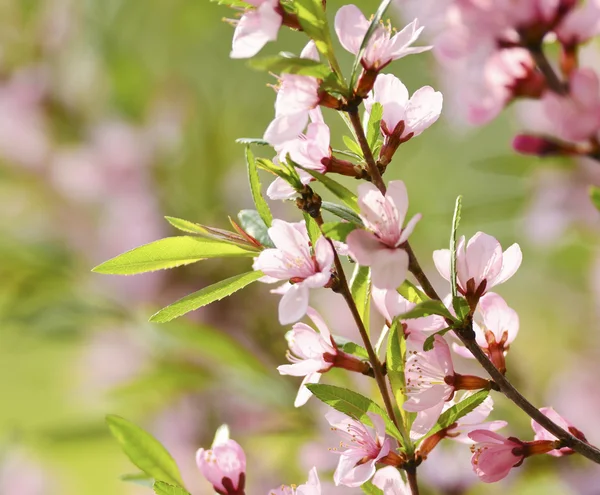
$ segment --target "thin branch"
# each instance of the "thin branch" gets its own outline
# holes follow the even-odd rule
[[[555,93],[563,95],[567,93],[567,89],[564,83],[559,78],[549,61],[544,52],[541,44],[527,46],[527,47],[533,59],[541,73],[545,78],[549,88]]]
[[[419,495],[419,489],[417,476],[416,467],[413,467],[409,469],[406,469],[407,477],[409,485],[411,492],[412,495]]]

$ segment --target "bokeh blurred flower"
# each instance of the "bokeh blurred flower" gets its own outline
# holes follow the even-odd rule
[[[552,407],[539,408],[541,412],[559,426],[581,440],[586,441],[585,436],[569,422],[555,411]],[[557,441],[556,437],[532,419],[531,422],[531,426],[535,434],[534,440],[538,441],[542,440]],[[556,457],[560,457],[574,453],[574,451],[567,447],[553,450],[547,453]]]

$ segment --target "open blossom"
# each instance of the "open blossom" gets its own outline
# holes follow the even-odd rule
[[[438,120],[442,110],[443,98],[442,93],[435,91],[431,86],[425,86],[417,90],[410,98],[406,87],[394,74],[382,74],[377,77],[372,92],[365,101],[366,110],[370,112],[373,103],[380,103],[383,107],[383,114],[381,124],[383,133],[387,136],[394,134],[398,128],[399,124],[403,125],[401,134],[400,132],[397,138],[406,138],[410,134],[416,137]]]
[[[405,280],[408,269],[408,254],[400,246],[408,239],[421,215],[415,215],[403,229],[403,225],[408,208],[408,198],[406,188],[402,181],[390,181],[385,197],[373,184],[368,183],[362,184],[358,187],[358,200],[361,212],[361,218],[368,230],[356,229],[348,235],[347,242],[350,255],[361,265],[371,267],[373,284],[375,287],[393,289],[397,287]]]
[[[383,491],[384,495],[410,495],[411,493],[410,489],[402,478],[398,469],[392,466],[387,466],[377,471],[373,478],[373,484]]]
[[[320,100],[319,95],[319,80],[313,77],[293,74],[283,74],[280,79],[275,106],[275,118],[269,125],[264,135],[264,139],[275,147],[295,139],[303,132],[308,123],[310,112],[318,106]],[[311,40],[301,52],[301,57],[318,61],[318,54],[315,44]]]
[[[551,407],[540,408],[540,412],[541,412],[559,426],[581,440],[586,441],[585,435],[576,428],[569,422],[561,416]],[[534,439],[537,441],[543,440],[550,441],[557,441],[556,437],[532,419],[531,421],[531,425],[535,435]],[[560,457],[565,455],[574,454],[573,450],[565,446],[564,448],[552,450],[548,454],[556,457]]]
[[[569,84],[569,93],[565,95],[559,95],[553,92],[547,92],[542,101],[543,107],[546,115],[553,125],[557,136],[568,141],[584,141],[596,137],[600,129],[600,81],[595,71],[587,68],[574,70],[571,76]]]
[[[255,8],[248,9],[237,23],[232,42],[231,58],[249,58],[255,55],[270,41],[275,41],[279,30],[282,24],[282,17],[280,10],[279,0],[245,0]]]
[[[393,37],[391,27],[382,25],[378,26],[368,43],[361,62],[366,69],[380,70],[392,61],[411,54],[415,54],[430,50],[431,46],[419,47],[411,47],[421,33],[424,27],[420,27],[416,19]],[[339,9],[335,18],[335,30],[343,47],[352,54],[357,55],[369,27],[370,23],[356,5],[346,5]]]
[[[505,369],[504,356],[519,332],[519,318],[517,313],[509,307],[502,297],[494,293],[488,293],[480,299],[474,315],[473,328],[477,344],[485,351],[499,369],[504,373]],[[472,354],[465,347],[454,344],[454,351],[464,357],[473,358]]]
[[[518,465],[523,461],[524,457],[523,443],[513,438],[506,438],[494,432],[486,430],[476,430],[469,433],[469,438],[477,443],[471,447],[473,454],[471,460],[473,469],[482,481],[486,483],[492,483],[500,480],[506,477],[512,468]]]
[[[279,320],[282,325],[292,323],[302,318],[308,309],[309,295],[309,289],[323,287],[330,281],[332,265],[334,260],[333,251],[327,240],[323,236],[318,239],[314,248],[314,256],[311,250],[309,237],[304,223],[289,223],[281,220],[275,219],[268,231],[269,236],[276,248],[267,249],[261,252],[252,265],[255,270],[260,270],[267,276],[260,280],[267,283],[273,283],[279,281],[288,281],[292,284],[287,287],[279,305]]]
[[[569,47],[584,43],[596,36],[600,33],[600,0],[586,0],[581,6],[571,11],[555,29],[557,35],[560,42]]]
[[[305,404],[312,394],[306,387],[306,383],[316,383],[320,380],[321,374],[332,368],[338,351],[334,343],[328,327],[320,315],[313,308],[308,308],[307,313],[319,331],[315,332],[311,327],[303,323],[296,323],[286,335],[289,347],[288,358],[292,364],[279,366],[278,371],[283,375],[304,376],[294,406],[299,407]]]
[[[202,474],[213,486],[216,492],[220,495],[235,495],[240,492],[243,492],[246,474],[246,459],[244,451],[238,443],[229,439],[215,445],[209,450],[199,449],[196,455],[196,462]]]
[[[514,275],[522,262],[522,255],[519,245],[515,243],[503,252],[500,244],[495,238],[479,231],[466,243],[463,235],[457,244],[456,263],[458,289],[463,295],[480,297],[489,289],[504,282]],[[451,253],[447,248],[433,252],[433,259],[436,267],[441,276],[449,281],[450,277]]]
[[[321,495],[321,486],[316,467],[313,467],[309,473],[308,482],[299,486],[282,486],[270,491],[268,495]]]
[[[334,475],[335,485],[343,485],[351,487],[358,487],[367,481],[376,473],[376,463],[390,453],[391,444],[390,439],[386,438],[384,421],[381,417],[369,412],[369,416],[375,428],[369,427],[337,411],[330,411],[325,417],[335,431],[343,437],[340,447],[341,451],[334,451],[340,455],[339,463]]]

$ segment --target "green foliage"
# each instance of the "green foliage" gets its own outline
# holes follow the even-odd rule
[[[191,495],[187,491],[180,487],[168,484],[161,481],[156,481],[153,488],[156,495]]]
[[[165,219],[174,227],[183,232],[196,234],[203,235],[207,235],[207,231],[202,225],[186,220],[174,217],[166,216]]]
[[[489,394],[489,391],[485,390],[481,390],[468,397],[441,414],[436,424],[421,440],[425,439],[442,430],[450,426],[482,404]]]
[[[381,133],[380,128],[383,115],[383,105],[375,101],[372,105],[367,125],[366,134],[367,139],[370,149],[374,151],[377,146],[378,142]]]
[[[278,55],[257,59],[253,59],[249,62],[250,66],[256,69],[278,74],[287,73],[314,77],[320,79],[326,79],[332,72],[330,67],[318,61],[306,58],[302,58],[286,52],[282,52]]]
[[[600,188],[595,186],[590,186],[589,192],[591,200],[595,207],[599,210],[600,210]]]
[[[331,385],[317,384],[308,384],[307,386],[312,393],[320,400],[326,404],[339,411],[369,426],[374,426],[367,413],[374,413],[382,417],[385,423],[387,433],[398,440],[402,441],[402,436],[385,411],[378,405],[370,399],[362,395],[347,389]]]
[[[249,145],[253,145],[266,146],[270,147],[270,144],[265,140],[261,138],[239,138],[234,141],[239,144]]]
[[[302,190],[304,187],[297,173],[292,166],[288,166],[284,161],[281,166],[276,165],[270,160],[264,158],[260,158],[256,160],[258,168],[265,170],[281,178],[290,184],[296,191]]]
[[[311,243],[314,249],[316,245],[317,240],[321,237],[322,233],[320,227],[316,222],[314,218],[313,218],[304,211],[303,216],[304,217],[308,235]]]
[[[123,475],[119,478],[123,481],[132,483],[137,484],[141,486],[152,487],[154,483],[154,479],[146,474],[144,473],[136,473],[134,474],[129,474]]]
[[[407,319],[414,319],[432,315],[439,315],[451,320],[456,321],[452,315],[442,302],[437,300],[426,300],[404,314],[400,315],[400,319],[404,320]]]
[[[238,219],[244,231],[249,235],[253,237],[264,246],[270,247],[274,247],[274,246],[268,234],[268,228],[258,211],[254,210],[241,210],[238,214]]]
[[[220,5],[226,5],[231,7],[235,7],[246,8],[250,7],[250,4],[242,0],[211,0],[209,1],[214,2]]]
[[[459,303],[457,300],[458,296],[457,287],[456,259],[457,255],[456,250],[457,248],[456,243],[457,233],[461,218],[462,200],[462,196],[459,195],[456,200],[452,224],[452,228],[450,242],[451,264],[451,285],[452,303],[457,315],[459,314]]]
[[[361,160],[364,160],[364,158],[362,150],[359,144],[352,138],[346,135],[342,136],[343,141],[347,148],[357,157]]]
[[[137,425],[121,417],[113,415],[107,415],[106,421],[112,434],[116,439],[125,453],[131,461],[135,465],[150,477],[158,481],[162,481],[177,486],[183,486],[179,470],[175,462],[169,453],[158,440]]]
[[[384,495],[384,492],[373,484],[371,481],[367,481],[367,482],[361,485],[361,487],[364,493],[368,495]]]
[[[368,333],[370,329],[370,315],[371,293],[371,272],[369,267],[361,266],[357,264],[355,267],[350,283],[350,290],[361,318]]]
[[[327,222],[322,225],[322,231],[325,236],[336,241],[345,242],[348,234],[354,230],[358,227],[356,224],[347,222]]]
[[[97,266],[92,271],[103,274],[126,275],[131,275],[171,268],[194,263],[207,258],[232,257],[255,257],[258,252],[232,243],[203,238],[183,236],[162,239],[128,251]]]
[[[335,343],[340,350],[348,354],[350,354],[365,360],[368,360],[369,358],[367,350],[363,347],[343,337],[337,335],[333,335]]]
[[[325,175],[310,169],[304,169],[318,181],[322,183],[325,187],[342,201],[347,206],[358,214],[360,211],[356,194],[354,193],[338,182]]]
[[[327,201],[323,201],[321,205],[322,209],[331,213],[346,221],[351,222],[357,225],[362,227],[363,223],[360,217],[351,209],[343,205],[339,205]]]
[[[361,44],[359,51],[356,56],[353,66],[350,81],[350,88],[354,89],[355,88],[361,66],[361,61],[363,57],[369,41],[379,26],[383,16],[393,0],[383,0],[371,20],[369,27]]]
[[[164,308],[159,311],[152,316],[149,321],[157,323],[165,323],[197,309],[224,298],[245,287],[263,276],[262,272],[258,271],[253,271],[234,276],[204,288],[187,296]]]
[[[433,349],[434,344],[435,340],[435,336],[438,335],[443,336],[452,329],[451,327],[447,327],[427,337],[425,341],[424,340],[423,349],[425,351],[429,351]]]
[[[425,293],[418,288],[411,282],[409,280],[405,280],[401,286],[397,290],[400,295],[410,302],[415,304],[419,304],[428,300],[430,300]]]
[[[332,65],[336,69],[338,64],[337,64],[331,39],[326,13],[323,4],[321,0],[295,0],[294,3],[298,20],[304,31],[315,43],[318,50]]]
[[[402,408],[406,398],[405,389],[406,389],[405,376],[406,344],[405,339],[399,330],[400,322],[396,317],[389,331],[387,347],[386,360],[387,375],[391,385],[392,393],[395,399],[402,417],[403,431],[403,445],[405,449],[410,449],[410,438],[407,432],[410,431],[410,422],[408,414]]]
[[[270,227],[273,217],[268,205],[262,194],[260,179],[258,173],[256,162],[249,146],[246,146],[245,154],[247,166],[250,188],[256,209],[267,227]]]

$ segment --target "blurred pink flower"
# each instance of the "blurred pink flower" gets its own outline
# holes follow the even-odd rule
[[[262,251],[255,260],[253,266],[254,270],[261,270],[265,275],[261,281],[268,283],[273,283],[279,281],[290,281],[291,285],[286,288],[279,306],[279,320],[282,325],[292,323],[300,319],[307,312],[309,300],[309,289],[323,287],[330,281],[333,262],[333,251],[327,240],[322,236],[318,239],[314,248],[314,258],[311,252],[309,237],[304,223],[290,223],[275,219],[268,231],[270,237],[276,247]]]
[[[202,474],[213,486],[215,490],[221,495],[234,495],[244,488],[246,473],[246,459],[244,451],[238,443],[230,439],[213,446],[211,450],[199,449],[196,455],[196,459],[198,467]]]
[[[476,442],[471,449],[473,453],[471,461],[473,469],[482,482],[491,483],[496,482],[506,477],[512,468],[519,464],[523,461],[524,456],[521,452],[523,445],[520,441],[512,438],[506,438],[496,433],[486,430],[475,430],[468,434],[470,439]]]
[[[569,13],[555,29],[557,35],[560,42],[565,45],[572,47],[586,42],[600,33],[600,0],[586,0],[583,4]]]
[[[255,8],[247,9],[239,21],[232,21],[237,23],[232,42],[231,58],[249,58],[255,55],[270,41],[275,41],[283,20],[280,10],[279,0],[245,0]]]
[[[340,455],[339,463],[334,475],[334,480],[337,486],[341,484],[350,487],[357,487],[368,481],[376,472],[376,463],[390,452],[391,442],[386,436],[384,420],[379,416],[372,413],[367,413],[375,428],[369,427],[337,411],[331,411],[324,416],[331,425],[344,439],[339,445],[344,450],[339,452],[333,451]]]
[[[423,29],[419,27],[417,18],[398,33],[392,36],[392,29],[382,24],[376,28],[368,43],[361,62],[365,69],[381,70],[393,60],[397,60],[407,55],[420,53],[431,49],[431,46],[419,47],[410,47],[417,40]],[[369,27],[370,23],[356,5],[345,5],[338,10],[335,19],[335,29],[341,44],[346,50],[355,55],[359,53],[361,45]]]
[[[347,242],[350,255],[362,266],[371,266],[373,285],[378,288],[396,289],[405,279],[408,269],[408,254],[400,246],[408,239],[420,217],[416,215],[403,227],[408,207],[408,197],[405,185],[402,181],[390,181],[385,197],[373,184],[368,183],[362,184],[358,187],[358,201],[361,212],[361,218],[368,230],[356,229],[348,235]]]
[[[54,480],[49,479],[46,474],[39,465],[29,459],[19,452],[13,451],[3,456],[0,466],[0,493],[3,495],[50,495],[56,493],[55,489],[50,487],[56,486]]]
[[[271,490],[268,495],[321,495],[321,486],[316,467],[313,467],[309,473],[309,475],[307,483],[296,487],[295,485],[291,486],[282,486],[276,489]]]
[[[551,407],[545,407],[539,409],[545,416],[549,418],[560,427],[568,431],[579,439],[586,441],[585,436],[569,422],[561,416]],[[531,426],[535,434],[535,441],[544,440],[556,441],[558,439],[532,419],[531,422]],[[574,453],[572,449],[566,447],[559,449],[550,451],[548,454],[556,457],[560,457]]]
[[[377,471],[373,478],[373,484],[377,487],[382,490],[384,495],[410,495],[411,493],[410,489],[402,478],[398,469],[392,466],[387,466]]]
[[[471,454],[468,448],[464,445],[451,442],[440,443],[433,451],[428,454],[426,462],[423,462],[419,468],[420,474],[422,478],[427,480],[428,485],[435,488],[441,493],[448,495],[455,494],[463,494],[467,493],[469,488],[478,482],[478,478],[475,474],[471,466],[470,460]]]

